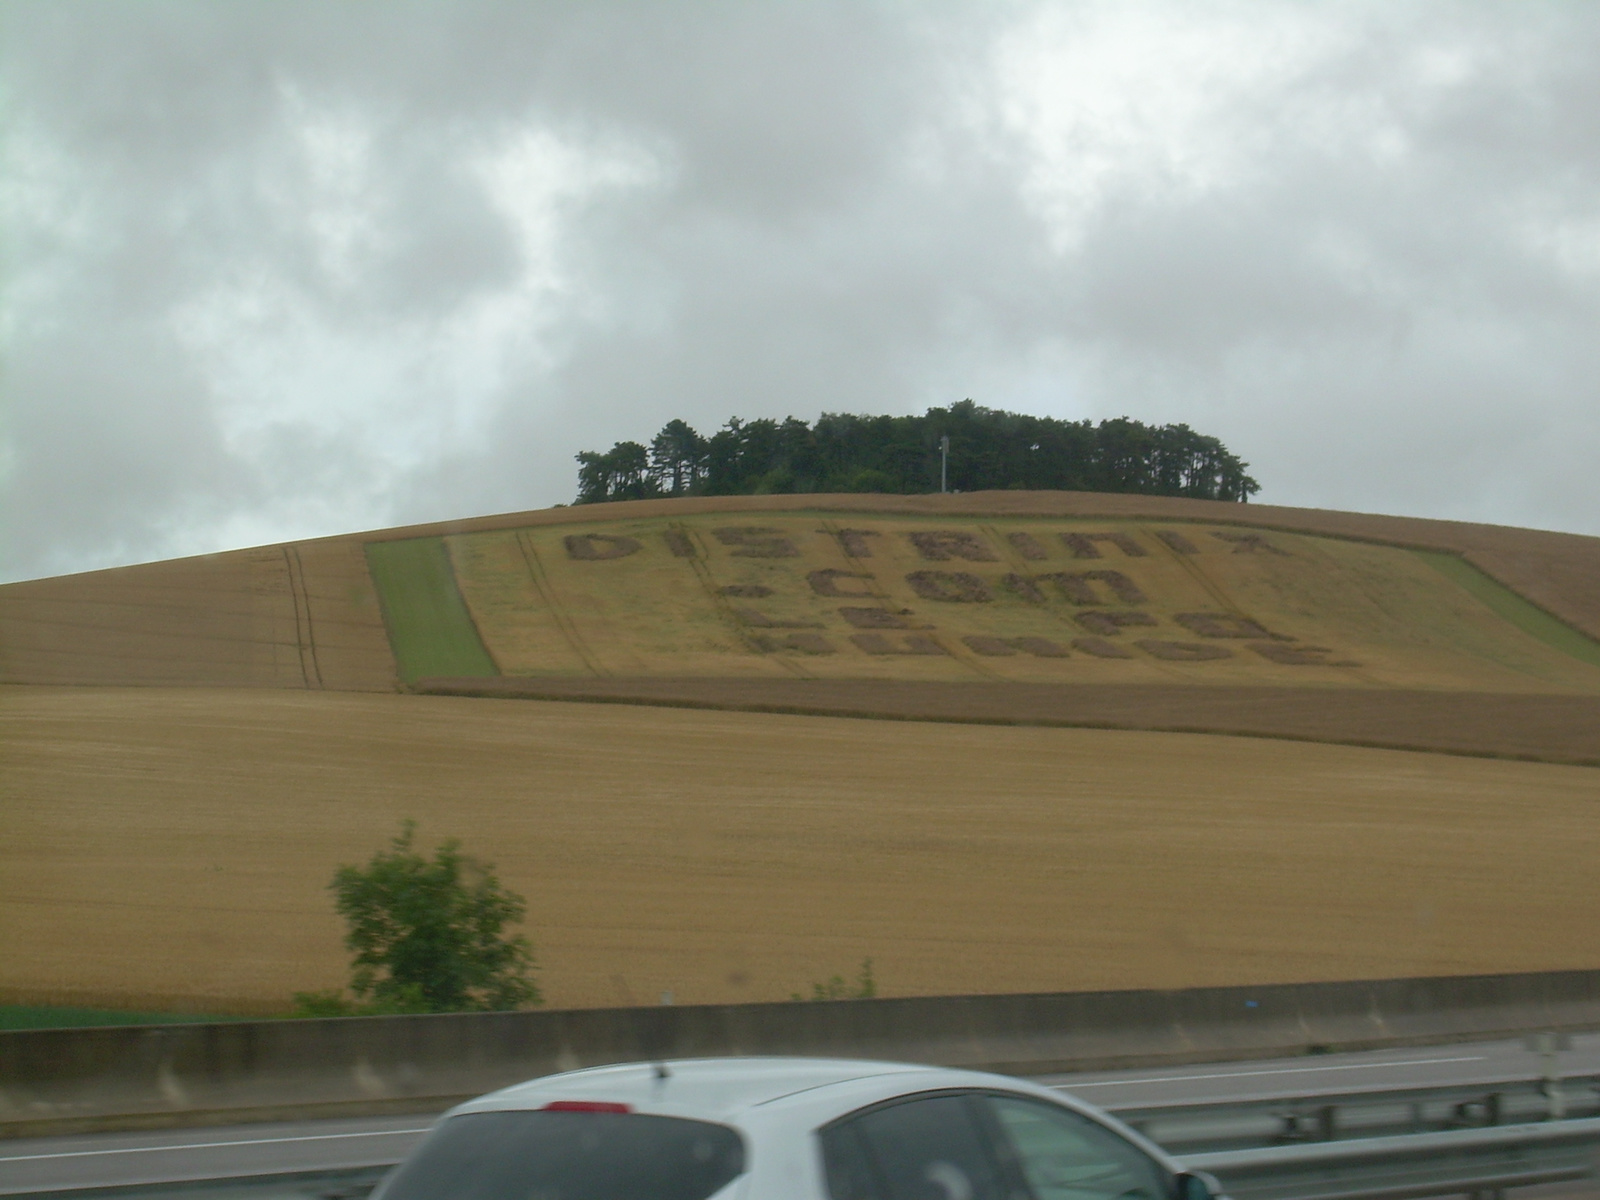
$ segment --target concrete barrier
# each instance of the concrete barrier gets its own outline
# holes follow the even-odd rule
[[[534,1076],[585,1066],[642,1059],[767,1054],[826,1055],[935,1063],[1025,1074],[1449,1042],[1538,1031],[1600,1029],[1600,970],[1533,974],[1423,978],[1197,989],[890,999],[884,1000],[350,1018],[0,1032],[0,1136],[366,1113],[439,1110],[462,1098]]]

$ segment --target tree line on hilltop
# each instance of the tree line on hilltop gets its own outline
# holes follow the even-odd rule
[[[1125,417],[1098,422],[1060,420],[988,409],[967,400],[917,416],[871,416],[825,413],[812,425],[791,416],[784,421],[732,419],[711,437],[703,436],[681,419],[670,420],[649,444],[621,441],[609,451],[578,453],[578,503],[677,496],[832,492],[925,493],[940,489],[941,438],[949,437],[948,486],[953,491],[1013,489],[1141,493],[1243,502],[1260,489],[1243,462],[1216,438],[1195,432],[1185,424],[1153,426]]]

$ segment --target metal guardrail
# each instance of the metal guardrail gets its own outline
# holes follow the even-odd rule
[[[394,1164],[354,1168],[288,1172],[208,1179],[193,1179],[108,1186],[34,1191],[7,1194],[7,1200],[365,1200]]]
[[[1593,1178],[1600,1158],[1600,1118],[1572,1120],[1187,1155],[1186,1164],[1216,1174],[1234,1200],[1402,1200],[1414,1197],[1497,1194],[1508,1188]]]
[[[1600,1116],[1600,1074],[1535,1079],[1518,1076],[1447,1085],[1377,1089],[1337,1089],[1314,1093],[1268,1093],[1197,1102],[1180,1100],[1108,1107],[1120,1120],[1177,1154],[1497,1126]]]

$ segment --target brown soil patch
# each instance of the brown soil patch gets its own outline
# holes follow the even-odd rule
[[[430,694],[648,704],[718,709],[995,725],[1052,726],[1228,734],[1561,763],[1600,766],[1600,697],[1565,695],[1505,695],[1423,691],[1125,685],[1046,685],[1019,683],[921,683],[889,681],[706,679],[521,679],[421,680],[416,689]],[[1111,643],[1102,643],[1104,653],[1120,649]]]
[[[1592,965],[1600,895],[1591,883],[1600,848],[1600,772],[1578,768],[1206,736],[875,722],[642,707],[281,691],[17,688],[0,691],[7,800],[0,812],[0,991],[6,998],[273,1011],[295,990],[339,984],[344,960],[325,884],[337,864],[364,860],[411,816],[427,840],[457,834],[527,897],[546,992],[553,1005],[652,1003],[669,988],[681,1002],[777,1000],[870,957],[886,994],[1016,992],[1560,969]]]

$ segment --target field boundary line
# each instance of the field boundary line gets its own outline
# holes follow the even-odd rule
[[[843,706],[751,701],[718,701],[681,697],[596,695],[528,690],[510,691],[421,678],[407,688],[414,694],[471,698],[628,705],[651,707],[924,723],[1029,728],[1086,729],[1108,731],[1174,733],[1251,738],[1508,761],[1545,763],[1558,766],[1600,767],[1600,754],[1594,757],[1434,746],[1416,742],[1303,734],[1265,730],[1231,729],[1184,723],[1155,722],[1144,723],[1044,717],[1026,718],[928,713],[899,713]]]

